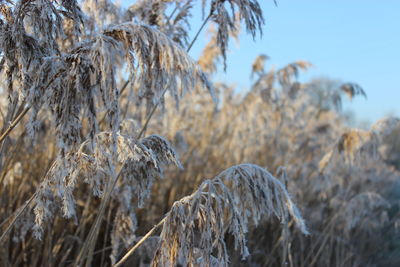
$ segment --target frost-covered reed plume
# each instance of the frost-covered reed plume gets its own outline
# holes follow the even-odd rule
[[[117,163],[114,162],[112,149],[113,137],[112,133],[102,132],[95,136],[96,146],[91,149],[88,142],[82,144],[77,153],[71,153],[65,158],[58,158],[52,165],[35,197],[35,231],[39,239],[43,223],[54,215],[49,206],[53,197],[59,197],[62,201],[62,207],[63,215],[67,218],[76,218],[75,201],[73,194],[81,179],[90,186],[95,196],[102,196],[107,188],[108,177],[119,178],[115,185],[114,194],[115,201],[119,202],[117,220],[123,215],[134,218],[134,208],[143,206],[143,202],[148,198],[154,179],[163,177],[163,167],[171,163],[181,168],[181,164],[175,152],[167,141],[162,137],[154,135],[138,140],[128,136],[117,134]],[[131,234],[135,233],[133,228]],[[115,222],[116,226],[120,224]]]
[[[174,266],[178,264],[186,266],[229,266],[229,258],[225,239],[227,234],[232,235],[234,239],[234,249],[239,251],[243,259],[249,256],[246,238],[250,222],[256,225],[266,218],[276,217],[282,224],[286,224],[292,219],[301,233],[308,234],[304,221],[295,205],[292,201],[284,185],[267,171],[259,166],[250,164],[241,164],[227,169],[212,179],[206,180],[201,184],[196,192],[175,202],[163,221],[163,226],[160,236],[159,247],[155,254],[152,266]],[[116,266],[120,266],[128,257],[124,257]]]
[[[366,230],[370,232],[380,228],[383,228],[388,221],[388,214],[387,212],[390,207],[390,203],[384,199],[381,195],[373,192],[365,192],[355,196],[350,200],[348,205],[344,211],[345,222],[347,231],[357,231],[357,230],[361,231]]]

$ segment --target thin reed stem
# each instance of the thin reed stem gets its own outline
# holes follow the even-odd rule
[[[210,18],[211,18],[212,14],[213,16],[212,11],[203,22],[201,26],[197,32],[191,43],[189,45],[186,51],[189,52],[191,49],[193,45],[197,39],[199,35],[207,23]]]
[[[139,139],[142,137],[146,130],[150,121],[156,110],[158,106],[161,102],[161,100],[164,96],[167,90],[167,88],[165,88],[159,98],[155,105],[153,106],[151,111],[148,116],[137,138]],[[195,36],[189,45],[186,51],[187,52],[189,52],[197,39],[202,30],[205,26],[212,15],[212,11],[203,22],[201,26],[197,32]]]
[[[92,227],[91,228],[87,238],[78,256],[75,261],[73,266],[80,266],[80,261],[85,258],[82,256],[88,254],[86,264],[86,266],[89,266],[93,255],[94,244],[95,244],[97,237],[99,228],[100,228],[102,216],[104,212],[116,183],[117,183],[118,179],[121,175],[121,171],[120,171],[114,181],[110,180],[105,194],[101,202],[99,212]]]
[[[20,210],[15,216],[11,222],[8,226],[7,228],[3,233],[0,238],[0,244],[2,243],[4,239],[11,230],[13,226],[18,219],[23,213],[35,197],[38,191],[36,191],[25,203],[20,209]],[[6,220],[8,220],[7,218]]]
[[[124,94],[123,93],[126,89],[131,80],[131,78],[127,80],[126,80],[122,87],[121,87],[120,91],[120,95]],[[102,119],[99,120],[98,125],[102,124],[105,120],[107,116],[107,112],[102,118]]]
[[[145,235],[124,255],[121,259],[121,260],[116,263],[113,267],[117,267],[122,265],[135,251],[138,247],[142,244],[164,223],[167,217],[166,217],[163,219],[156,225]]]
[[[0,137],[0,143],[3,142],[3,141],[10,133],[18,124],[27,113],[30,109],[32,107],[28,106],[11,122],[9,126],[5,131]]]

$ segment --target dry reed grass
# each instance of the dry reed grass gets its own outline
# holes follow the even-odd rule
[[[254,84],[245,95],[234,94],[231,85],[211,83],[207,75],[216,72],[220,61],[226,67],[227,47],[230,38],[237,38],[240,23],[253,37],[261,31],[264,18],[257,0],[202,0],[204,23],[191,41],[190,18],[195,1],[167,0],[137,1],[126,10],[107,0],[63,1],[34,0],[30,1],[3,1],[0,5],[1,94],[0,99],[1,130],[0,145],[0,266],[104,266],[117,265],[150,266],[198,265],[209,266],[233,265],[260,266],[395,266],[400,264],[398,235],[400,222],[399,143],[399,118],[387,118],[375,123],[369,130],[347,129],[340,110],[342,97],[365,96],[365,92],[355,83],[340,84],[335,81],[319,79],[302,84],[296,78],[312,64],[301,60],[276,70],[266,70],[267,55],[258,56],[252,67]],[[187,53],[206,24],[211,24],[211,39],[197,63]]]

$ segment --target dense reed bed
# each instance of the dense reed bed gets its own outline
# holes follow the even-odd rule
[[[254,37],[262,34],[264,14],[256,0],[205,0],[201,1],[161,0],[137,0],[126,10],[107,0],[63,1],[34,0],[30,1],[3,1],[0,6],[1,95],[0,100],[0,266],[320,266],[398,266],[400,262],[399,208],[400,192],[400,119],[393,117],[383,118],[367,129],[350,129],[340,107],[343,98],[366,97],[366,93],[355,83],[340,83],[326,79],[316,79],[303,83],[298,82],[299,73],[311,67],[310,63],[299,60],[277,69],[267,69],[268,57],[260,54],[252,66],[252,87],[238,95],[232,85],[214,82],[213,74],[227,66],[229,40],[237,37],[241,28]],[[192,59],[188,53],[196,41],[207,30],[210,38],[199,60]],[[203,24],[197,29],[190,29],[195,4],[200,4],[203,11]]]

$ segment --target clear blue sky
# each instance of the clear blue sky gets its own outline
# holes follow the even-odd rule
[[[232,43],[228,57],[228,69],[226,74],[218,74],[217,78],[230,83],[236,83],[238,87],[244,90],[250,86],[249,78],[251,65],[255,57],[262,53],[266,54],[271,58],[267,66],[274,66],[278,68],[297,60],[308,60],[315,66],[306,74],[301,74],[301,80],[306,81],[313,77],[323,76],[347,82],[355,82],[362,86],[368,95],[368,99],[359,98],[345,104],[345,109],[351,108],[360,120],[368,120],[372,122],[389,113],[400,115],[400,1],[390,0],[277,0],[277,7],[272,0],[260,0],[266,21],[263,38],[254,40],[243,32],[240,38],[240,45],[236,46]],[[196,59],[206,41],[201,37],[190,53]],[[196,15],[193,19],[192,31],[196,31],[200,23],[200,15]]]

